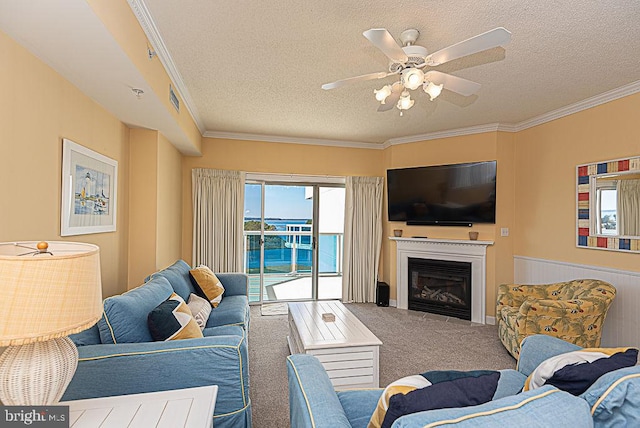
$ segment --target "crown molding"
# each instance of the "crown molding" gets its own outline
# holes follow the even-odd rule
[[[496,123],[488,124],[456,129],[450,130],[440,131],[429,133],[410,136],[391,139],[385,142],[385,146],[390,146],[409,143],[431,140],[451,137],[460,136],[490,132],[494,132],[499,130],[500,124]]]
[[[259,134],[239,133],[207,131],[203,134],[203,137],[221,139],[244,140],[266,142],[316,145],[331,146],[351,148],[359,148],[380,150],[384,148],[382,144],[351,141],[335,140],[307,138],[301,138]]]
[[[196,124],[201,134],[203,134],[205,127],[196,108],[193,100],[161,36],[146,5],[143,0],[127,0],[129,5],[141,26],[156,54],[161,62],[182,99],[186,108]]]
[[[517,132],[539,125],[591,108],[640,92],[640,80],[626,85],[603,93],[564,107],[552,111],[518,123],[513,126],[515,130],[511,132]]]

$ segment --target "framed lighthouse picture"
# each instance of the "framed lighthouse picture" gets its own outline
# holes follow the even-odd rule
[[[117,188],[118,162],[101,154],[80,145],[68,139],[63,139],[62,173],[61,236],[111,232],[116,231],[117,205]]]

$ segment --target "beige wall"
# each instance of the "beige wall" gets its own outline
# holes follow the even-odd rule
[[[359,176],[381,176],[382,150],[346,148],[300,144],[274,143],[250,141],[203,138],[202,149],[203,157],[183,157],[182,166],[183,227],[182,234],[182,257],[190,263],[192,256],[192,207],[191,172],[193,168],[206,168],[236,170],[251,172],[283,173],[312,175]]]
[[[140,285],[148,275],[175,262],[181,255],[182,206],[181,155],[162,134],[156,131],[141,129],[130,129],[131,162],[130,171],[130,220],[129,265],[128,284],[130,288]]]
[[[142,283],[146,276],[155,271],[156,265],[156,251],[158,243],[156,234],[158,219],[157,205],[158,171],[158,132],[144,129],[130,129],[130,184],[129,219],[130,229],[128,286],[132,288]]]
[[[576,248],[576,209],[575,205],[576,165],[640,155],[640,122],[637,117],[640,110],[640,93],[630,96],[519,132],[516,136],[516,154],[515,158],[516,188],[515,228],[517,232],[514,249],[516,255],[634,271],[640,271],[639,254]]]
[[[128,132],[126,126],[5,34],[0,31],[0,50],[2,57],[0,64],[0,85],[3,89],[0,101],[0,198],[3,202],[0,211],[0,241],[39,240],[64,240],[94,243],[100,247],[104,297],[126,291],[128,262],[128,177],[129,155]],[[63,137],[118,161],[118,206],[117,232],[60,237],[60,218],[62,143]]]
[[[182,157],[178,151],[163,135],[159,133],[158,144],[158,159],[157,196],[158,200],[157,207],[157,228],[156,233],[157,239],[156,262],[156,268],[161,269],[170,265],[181,257],[182,223]]]

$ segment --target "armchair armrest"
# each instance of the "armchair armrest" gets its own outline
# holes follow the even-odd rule
[[[287,366],[289,386],[290,421],[291,427],[302,428],[352,428],[332,384],[326,372],[317,358],[311,355],[301,354],[295,354],[287,357]]]
[[[243,273],[215,273],[216,277],[220,280],[225,289],[224,295],[243,295],[248,296],[248,276]]]
[[[215,410],[215,416],[243,410],[249,405],[248,362],[247,346],[244,336],[215,336],[210,337],[162,342],[87,345],[78,348],[79,360],[76,372],[63,397],[63,401],[109,396],[151,392],[211,385],[218,385],[219,389]]]

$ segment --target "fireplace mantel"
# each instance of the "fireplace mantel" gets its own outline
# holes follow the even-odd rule
[[[388,237],[392,240],[397,242],[397,261],[396,300],[397,307],[401,309],[408,309],[408,261],[409,257],[426,259],[458,261],[472,263],[472,307],[471,322],[485,324],[486,312],[486,247],[495,243],[491,241],[420,238]]]

